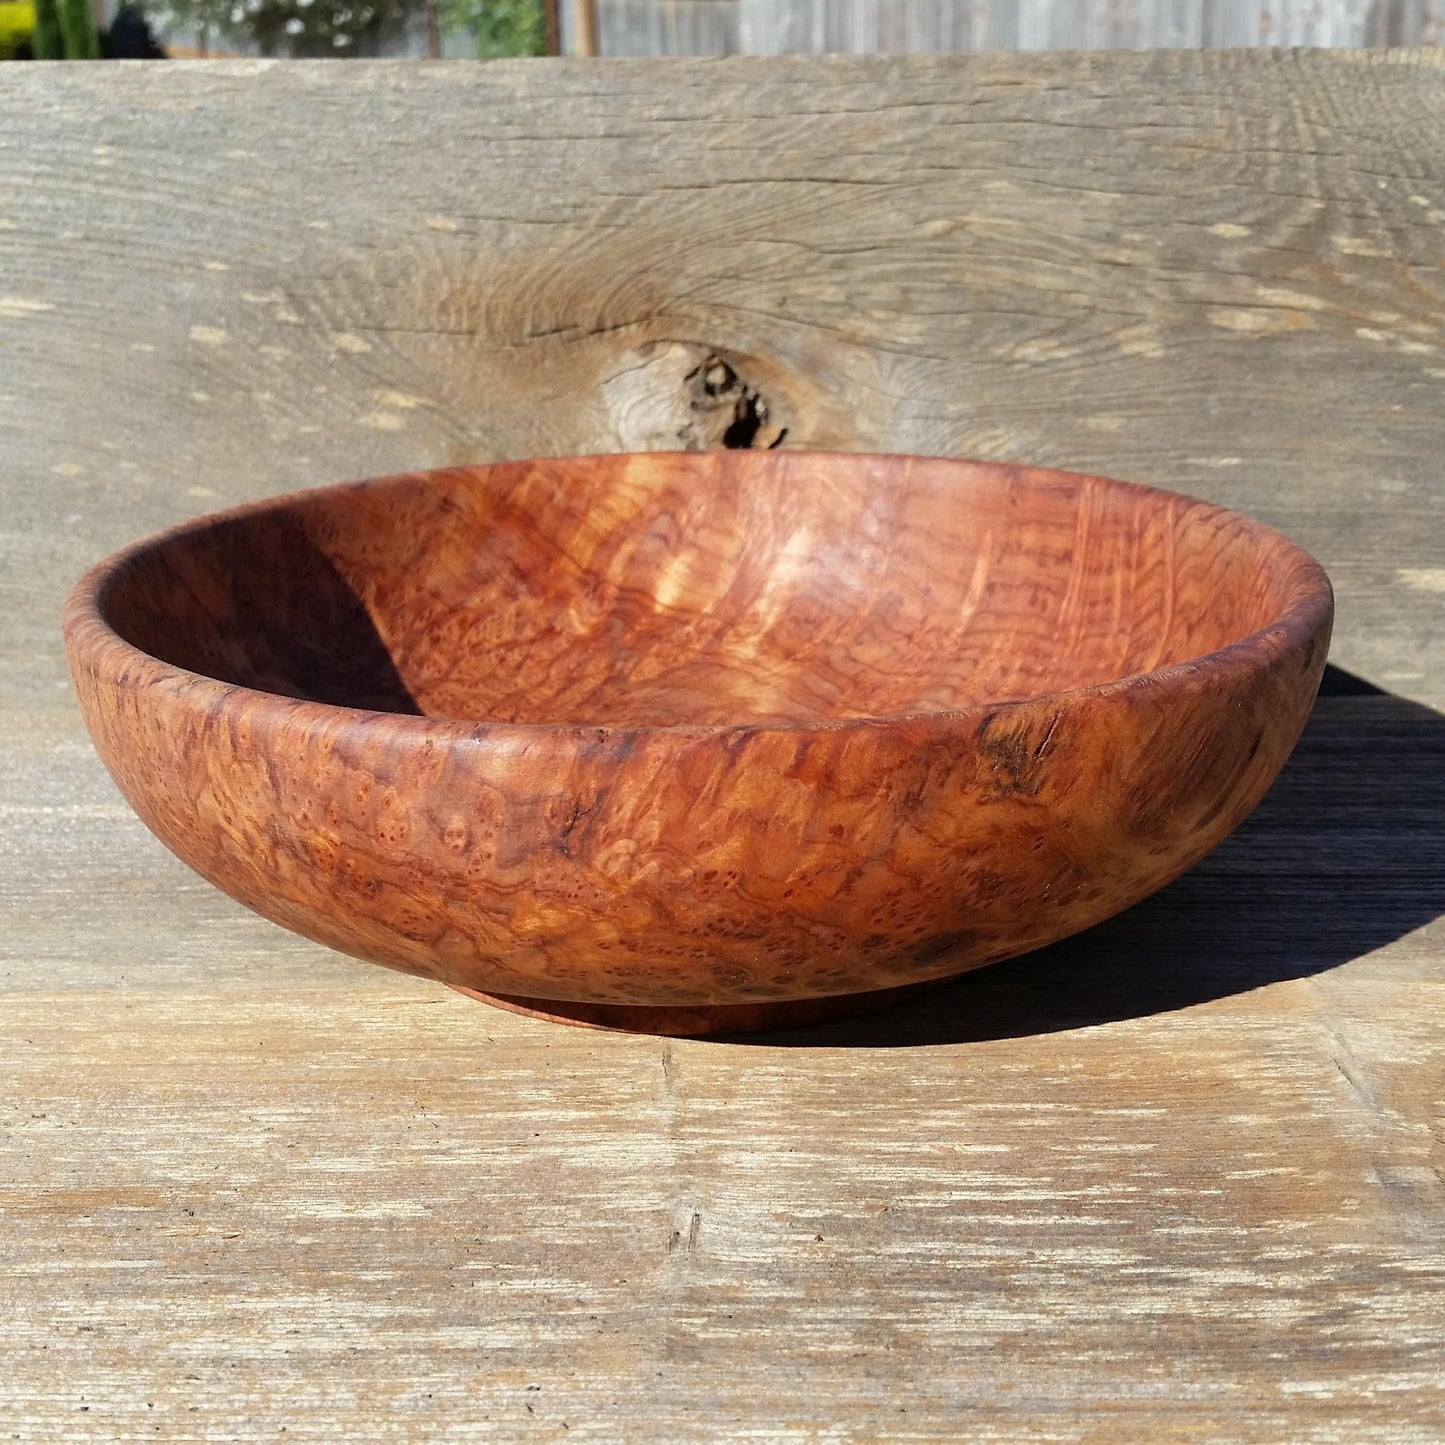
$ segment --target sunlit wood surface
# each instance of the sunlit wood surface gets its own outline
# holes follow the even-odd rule
[[[1426,52],[474,66],[4,67],[0,85],[0,1177],[0,1434],[25,1440],[1434,1441],[1445,1435],[1445,1213],[1440,1124],[1445,988],[1445,482],[1445,68]],[[489,457],[717,444],[741,416],[739,441],[999,457],[1144,480],[1227,503],[1291,533],[1327,566],[1339,596],[1333,672],[1296,756],[1252,820],[1192,874],[1112,924],[888,1014],[739,1045],[574,1031],[509,1015],[307,944],[233,905],[164,852],[120,800],[81,729],[59,654],[59,600],[86,565],[134,536],[226,503],[344,478]]]

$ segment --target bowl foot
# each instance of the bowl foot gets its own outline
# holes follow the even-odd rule
[[[876,1012],[953,981],[947,978],[880,990],[838,996],[748,1004],[656,1007],[527,998],[487,993],[456,984],[449,985],[459,993],[510,1012],[584,1028],[677,1037],[742,1034],[811,1025]]]

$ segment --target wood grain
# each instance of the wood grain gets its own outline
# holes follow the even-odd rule
[[[426,982],[362,966],[275,929],[197,880],[151,838],[108,784],[73,711],[2,718],[7,843],[21,815],[36,845],[7,852],[0,904],[27,928],[0,933],[2,1222],[0,1419],[28,1441],[256,1439],[501,1441],[533,1438],[703,1440],[1032,1440],[1433,1441],[1445,1419],[1439,1118],[1445,716],[1389,696],[1324,698],[1277,787],[1240,831],[1190,875],[1129,914],[1068,944],[972,976],[926,1003],[760,1047],[580,1033],[484,1010]]]
[[[1445,1434],[1441,1150],[1445,616],[1439,355],[1444,124],[1438,56],[1226,55],[508,66],[0,68],[0,1308],[0,1424],[23,1440],[755,1440],[1436,1442]],[[1334,659],[1391,695],[1326,696],[1278,784],[1243,828],[1187,877],[1103,927],[868,1021],[745,1047],[562,1030],[480,1008],[429,983],[355,963],[264,922],[195,876],[153,840],[103,774],[68,694],[56,625],[63,593],[92,559],[162,525],[293,486],[496,456],[615,449],[699,425],[690,372],[720,354],[799,444],[967,453],[1139,478],[1233,505],[1293,534],[1327,565],[1340,595]],[[662,356],[656,397],[623,377]]]
[[[1225,838],[1264,794],[1300,733],[1325,664],[1333,608],[1328,580],[1306,553],[1245,517],[1174,494],[1072,474],[939,460],[723,450],[513,463],[352,483],[235,511],[140,544],[86,574],[65,607],[66,648],[83,713],[105,764],[148,827],[204,876],[273,920],[343,951],[545,1012],[547,1000],[612,1006],[592,1021],[665,1033],[732,1032],[839,1015],[841,995],[872,1008],[905,990],[1009,957],[1095,924],[1172,880]]]
[[[0,77],[0,246],[0,444],[8,476],[0,602],[14,629],[0,664],[0,695],[22,705],[36,687],[66,686],[53,624],[66,588],[95,557],[196,512],[324,481],[496,458],[660,447],[697,424],[686,373],[717,355],[767,404],[785,445],[983,456],[1166,485],[1256,515],[1296,539],[1326,566],[1351,625],[1336,644],[1340,663],[1406,693],[1445,665],[1445,593],[1400,580],[1440,566],[1445,530],[1438,492],[1445,301],[1445,59],[1430,52],[849,58],[419,67],[232,64],[106,73],[11,67]],[[672,343],[693,348],[693,367],[647,366]],[[653,405],[620,380],[638,369],[659,388]]]

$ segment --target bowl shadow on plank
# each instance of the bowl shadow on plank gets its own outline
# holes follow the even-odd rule
[[[1330,665],[1326,670],[1315,712],[1287,766],[1255,813],[1208,858],[1168,888],[1099,926],[1039,951],[974,972],[922,998],[880,1013],[821,1026],[731,1038],[729,1044],[831,1047],[900,1047],[1019,1038],[1165,1013],[1335,968],[1432,922],[1445,908],[1445,717]]]

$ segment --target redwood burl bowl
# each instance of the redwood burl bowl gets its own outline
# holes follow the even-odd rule
[[[136,812],[167,846],[217,886],[279,924],[349,953],[554,1018],[675,1034],[745,1030],[851,1013],[1087,928],[1166,884],[1223,840],[1261,799],[1301,732],[1325,663],[1333,601],[1320,566],[1284,537],[1235,513],[1160,490],[1065,473],[923,458],[734,451],[527,461],[400,476],[314,490],[196,521],[120,553],[82,578],[67,603],[64,630],[72,676],[96,747]]]

